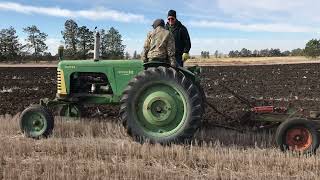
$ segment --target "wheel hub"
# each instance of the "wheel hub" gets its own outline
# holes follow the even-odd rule
[[[36,128],[41,128],[42,124],[42,122],[38,121],[34,121],[33,123],[33,127]]]
[[[298,128],[293,128],[287,131],[286,142],[290,149],[293,150],[302,151],[309,148],[311,146],[312,142],[312,136],[310,132],[306,128],[302,127],[296,127]]]
[[[298,141],[303,141],[303,137],[299,135],[298,134],[295,138],[294,137],[295,141],[300,142]]]
[[[165,92],[161,91],[157,91],[148,95],[143,104],[143,114],[148,122],[152,124],[159,125],[165,125],[169,123],[175,118],[176,114],[176,105],[175,101],[170,95]]]
[[[30,128],[31,126],[32,130],[37,131],[41,131],[43,129],[44,125],[44,123],[42,117],[39,115],[34,115],[30,117],[32,118]]]
[[[151,85],[146,87],[140,94],[135,101],[134,108],[137,113],[137,119],[143,131],[151,136],[158,137],[165,137],[176,132],[183,124],[186,118],[186,113],[187,105],[185,97],[179,89],[175,88],[173,84],[169,84],[165,81],[161,82],[155,82]]]
[[[40,135],[45,131],[46,125],[46,121],[44,115],[39,112],[28,112],[23,118],[23,125],[22,125],[26,131],[30,134],[35,137]]]

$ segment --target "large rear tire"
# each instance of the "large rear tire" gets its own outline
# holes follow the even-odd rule
[[[33,105],[24,110],[20,116],[20,123],[19,121],[21,131],[28,137],[33,138],[47,137],[47,136],[51,135],[52,131],[54,127],[54,118],[52,114],[48,109],[43,106],[39,105]]]
[[[303,154],[314,154],[319,146],[319,141],[318,132],[316,128],[315,129],[316,125],[311,120],[301,119],[290,119],[280,124],[281,125],[277,128],[276,135],[276,141],[279,148],[283,151],[290,151],[297,152]]]
[[[200,126],[203,113],[203,104],[199,90],[195,84],[186,77],[183,73],[179,72],[172,68],[166,68],[161,66],[156,68],[153,67],[143,71],[129,82],[128,86],[124,92],[121,101],[120,116],[125,127],[130,135],[136,140],[140,142],[145,142],[166,144],[174,142],[177,143],[189,141]]]

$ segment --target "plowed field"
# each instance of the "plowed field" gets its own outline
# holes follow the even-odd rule
[[[216,82],[222,83],[242,96],[250,99],[250,97],[271,99],[270,98],[279,100],[283,97],[283,103],[292,103],[294,106],[312,110],[318,109],[320,102],[320,64],[297,64],[295,65],[271,65],[249,66],[230,66],[208,67],[203,67],[202,80],[203,86],[206,93],[210,98],[210,102],[212,102],[223,112],[234,117],[241,115],[241,111],[245,106]],[[41,98],[54,98],[56,91],[56,68],[37,68],[27,67],[11,68],[0,68],[0,114],[15,114],[21,111],[31,103],[38,103]],[[102,109],[107,116],[116,116],[118,112],[118,107],[106,107]],[[208,111],[211,120],[221,119],[223,118],[213,112]]]

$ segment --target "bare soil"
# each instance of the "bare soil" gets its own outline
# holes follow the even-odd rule
[[[232,95],[217,84],[221,83],[250,100],[250,97],[271,99],[270,98],[281,100],[283,98],[283,103],[292,103],[295,107],[304,108],[310,110],[317,110],[320,106],[320,83],[319,74],[320,64],[316,63],[314,64],[295,64],[275,65],[243,66],[229,66],[203,67],[202,82],[204,89],[210,101],[214,103],[220,110],[232,116],[240,116],[242,110],[245,106]],[[1,79],[0,84],[0,114],[15,114],[22,111],[26,107],[32,103],[38,103],[41,98],[54,98],[56,91],[56,68],[41,68],[27,67],[13,68],[8,67],[6,68],[0,68],[0,75]],[[107,108],[102,108],[107,115],[117,115],[118,111],[118,106],[112,107],[108,106]],[[224,118],[211,111],[208,111],[208,116],[213,120]]]

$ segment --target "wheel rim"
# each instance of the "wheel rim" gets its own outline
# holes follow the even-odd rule
[[[41,136],[45,131],[47,127],[47,122],[45,117],[42,113],[38,112],[28,112],[23,118],[23,127],[26,132],[27,133],[34,137]]]
[[[183,124],[186,118],[187,114],[185,110],[188,107],[185,96],[182,90],[175,86],[171,85],[167,82],[161,82],[159,83],[153,83],[147,87],[140,93],[141,95],[136,102],[135,107],[135,112],[137,112],[137,118],[140,126],[144,132],[154,137],[164,137],[169,136],[173,134],[178,131]]]
[[[307,128],[303,127],[296,127],[291,129],[290,128],[287,132],[286,137],[286,143],[288,146],[290,150],[297,151],[304,151],[308,149],[312,144],[312,135],[310,131]]]
[[[80,114],[80,110],[78,106],[76,105],[71,104],[67,105],[63,105],[63,106],[60,111],[60,116],[71,117],[78,117],[82,116]]]

